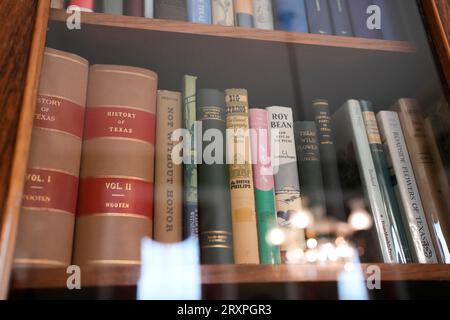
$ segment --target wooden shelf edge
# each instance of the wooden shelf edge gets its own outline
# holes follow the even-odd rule
[[[211,266],[201,266],[201,277],[203,285],[226,284],[278,283],[337,282],[340,274],[344,271],[345,265],[316,266],[312,265],[283,265],[273,266],[257,265],[253,266],[237,265],[229,265]],[[354,265],[354,271],[356,271],[366,279],[373,274],[368,267],[375,265],[379,267],[382,281],[450,281],[450,266],[444,265],[396,265],[378,264],[364,265]],[[136,286],[140,276],[140,266],[100,266],[81,267],[81,284],[83,288],[90,287],[125,287]],[[64,289],[69,276],[64,268],[28,268],[20,267],[13,270],[11,289],[15,290],[28,289]]]
[[[359,49],[405,53],[411,53],[416,51],[415,46],[411,43],[404,41],[395,41],[326,35],[267,30],[236,27],[229,27],[217,25],[209,25],[197,24],[181,21],[175,21],[115,15],[100,13],[81,12],[81,23],[86,24],[143,30],[147,30],[180,33],[196,35],[211,36],[229,38],[256,40],[296,44]],[[65,10],[57,9],[52,9],[50,16],[51,21],[65,22],[69,16]]]

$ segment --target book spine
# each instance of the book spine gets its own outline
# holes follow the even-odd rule
[[[70,265],[71,261],[73,236],[77,201],[79,171],[84,120],[86,95],[88,76],[88,62],[80,57],[69,53],[47,48],[45,50],[32,133],[31,144],[21,210],[21,217],[18,232],[14,263],[19,264]]]
[[[406,33],[401,23],[401,18],[399,14],[397,5],[396,1],[388,0],[373,0],[373,4],[379,6],[381,13],[381,31],[384,39],[389,40],[401,40],[406,39]]]
[[[213,24],[216,24],[226,26],[235,26],[234,13],[234,9],[233,0],[212,0],[212,12]]]
[[[412,246],[412,240],[407,230],[407,221],[404,220],[397,201],[394,188],[391,179],[384,152],[380,134],[373,106],[371,102],[363,100],[360,104],[371,153],[375,168],[378,181],[386,212],[392,228],[392,233],[396,239],[396,243],[398,243],[401,250],[397,250],[398,256],[398,260],[403,263],[410,263],[417,262]]]
[[[184,115],[183,120],[184,124],[184,128],[188,130],[190,135],[190,144],[184,149],[189,151],[188,158],[184,165],[184,238],[194,237],[198,237],[198,184],[195,141],[194,137],[195,133],[196,110],[197,106],[196,95],[196,85],[197,77],[186,75],[184,78],[183,88],[184,108]]]
[[[274,28],[273,13],[271,0],[253,0],[254,23],[255,28],[269,30],[273,30]]]
[[[309,30],[311,33],[320,34],[333,34],[328,4],[327,0],[305,0],[305,4],[306,8]]]
[[[377,29],[370,29],[368,24],[368,20],[370,17],[370,13],[367,12],[369,7],[372,5],[372,0],[347,0],[350,14],[350,18],[352,23],[353,31],[356,37],[370,38],[375,39],[381,39],[382,37],[381,30]]]
[[[397,113],[390,111],[382,111],[377,114],[377,119],[380,126],[380,132],[385,151],[386,158],[392,174],[392,179],[398,199],[406,220],[413,243],[415,254],[419,263],[437,263],[438,259],[433,242],[433,238],[429,228],[428,228],[426,216],[423,207],[412,166]]]
[[[347,221],[344,206],[344,199],[340,180],[334,140],[334,136],[331,125],[331,119],[328,101],[320,99],[313,101],[313,107],[315,114],[315,121],[318,132],[319,146],[319,150],[321,161],[322,174],[326,200],[326,211],[327,215],[335,218],[341,221]]]
[[[270,133],[271,158],[273,164],[275,180],[275,197],[277,213],[277,218],[279,226],[289,236],[293,234],[291,226],[291,220],[294,214],[297,214],[302,211],[302,202],[300,190],[294,134],[292,108],[274,106],[267,108],[269,121]],[[304,234],[300,234],[297,244],[304,248]],[[288,250],[292,243],[284,243],[280,249],[284,252]]]
[[[194,23],[211,24],[212,22],[211,4],[211,0],[188,0],[187,6],[188,10],[188,19],[189,21]]]
[[[143,13],[144,7],[143,0],[127,0],[126,3],[126,14],[129,16],[143,17],[144,15],[144,11]]]
[[[450,195],[450,188],[449,181],[447,177],[445,169],[437,142],[437,138],[435,135],[432,122],[430,118],[425,119],[425,127],[429,148],[434,161],[437,175],[439,194],[442,201],[445,205],[445,207],[448,211],[450,208],[450,197],[447,195]]]
[[[295,32],[305,32],[305,33],[309,31],[304,0],[293,1],[289,0],[274,0],[273,3],[275,29],[280,30]]]
[[[188,12],[187,11],[187,5],[186,0],[154,0],[155,2],[154,12],[155,18],[172,20],[187,21]]]
[[[79,7],[81,11],[93,12],[95,7],[94,0],[70,0],[68,3],[68,8],[72,6],[76,6]]]
[[[340,148],[345,148],[349,142],[353,143],[365,197],[368,202],[373,216],[383,258],[385,263],[399,263],[397,251],[398,251],[390,222],[387,218],[387,213],[384,208],[384,204],[379,185],[374,164],[371,153],[360,106],[358,101],[354,100],[348,100],[333,116],[332,121],[333,129],[338,139]]]
[[[299,175],[301,175],[300,184],[300,188],[302,191],[302,204],[304,208],[308,208],[309,211],[313,212],[315,218],[319,220],[323,219],[326,211],[325,204],[326,203],[323,185],[323,180],[320,160],[319,143],[315,122],[304,121],[306,122],[294,122],[294,128]]]
[[[64,7],[64,0],[51,0],[51,8],[58,9],[63,9]]]
[[[154,0],[144,0],[144,17],[149,18],[154,18]]]
[[[102,5],[103,3],[103,12],[106,13],[119,15],[123,15],[124,11],[123,10],[123,0],[103,0]]]
[[[248,115],[249,111],[248,94],[246,89],[227,89],[225,92],[225,98],[227,114],[227,154],[229,166],[230,178],[230,187],[232,214],[233,230],[234,254],[235,263],[240,264],[259,264],[258,238],[252,167],[251,150],[249,130],[249,120]]]
[[[266,110],[262,109],[251,109],[249,112],[249,117],[251,132],[251,139],[253,166],[253,174],[255,190],[255,199],[258,224],[259,246],[260,258],[262,264],[280,264],[281,262],[279,247],[271,242],[269,237],[272,231],[277,228],[277,220],[275,204],[274,183],[273,170],[270,157],[269,128],[268,123],[268,114]]]
[[[235,20],[236,26],[243,27],[254,28],[253,5],[252,0],[234,0]]]
[[[335,34],[341,36],[348,36],[352,38],[353,34],[347,2],[346,0],[328,0],[329,2],[330,12],[331,18],[333,25]]]
[[[155,127],[157,76],[154,72],[145,69],[111,65],[95,65],[90,68],[81,168],[74,259],[76,265],[99,264],[139,264],[141,241],[144,237],[152,237]]]
[[[433,132],[434,136],[435,136],[438,147],[440,158],[443,163],[445,170],[444,172],[446,176],[448,184],[450,184],[450,124],[446,124],[444,119],[446,119],[449,117],[446,115],[441,114],[431,115],[429,118],[432,124]]]
[[[172,136],[175,130],[181,130],[182,118],[181,93],[168,91],[158,91],[157,95],[156,130],[155,180],[154,223],[154,239],[159,242],[164,243],[176,243],[182,241],[182,227],[183,223],[182,212],[182,164],[173,164],[172,153],[174,146],[177,142],[173,140]]]
[[[229,174],[225,156],[226,144],[226,113],[224,92],[213,89],[202,89],[197,91],[197,118],[202,124],[202,144],[203,156],[198,167],[199,232],[201,252],[201,260],[203,264],[233,264],[233,236],[232,232],[231,203],[229,184]]]
[[[436,181],[436,171],[434,161],[430,153],[426,137],[424,125],[424,121],[420,113],[418,105],[416,101],[412,99],[400,99],[394,108],[399,112],[399,116],[409,154],[419,190],[422,199],[427,199],[422,203],[427,216],[429,227],[434,232],[436,241],[435,245],[441,257],[441,261],[445,263],[450,263],[450,254],[448,244],[450,244],[450,233],[448,221],[450,215],[439,197],[439,193]]]

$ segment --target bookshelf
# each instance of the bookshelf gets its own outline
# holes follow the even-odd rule
[[[344,272],[345,266],[337,264],[328,266],[314,265],[281,265],[277,266],[251,265],[221,265],[215,266],[211,265],[201,266],[201,285],[269,283],[278,283],[337,282],[339,273]],[[353,267],[361,271],[365,280],[369,276],[366,272],[369,266],[376,266],[380,268],[383,281],[450,281],[450,270],[448,266],[442,265],[423,266],[416,265],[358,264]],[[103,267],[88,266],[90,267],[82,267],[82,287],[115,287],[136,286],[140,276],[141,266],[125,266]],[[11,286],[13,290],[35,289],[66,289],[67,274],[65,268],[38,268],[34,269],[16,268],[13,273]]]
[[[433,62],[429,60],[428,51],[412,42],[378,40],[260,30],[209,25],[199,25],[181,22],[93,13],[82,13],[82,30],[70,33],[65,27],[66,11],[53,9],[48,12],[46,1],[39,1],[39,6],[27,9],[29,15],[39,12],[35,28],[32,21],[28,21],[29,30],[35,30],[32,51],[36,55],[29,61],[27,86],[22,82],[21,87],[26,99],[16,98],[23,111],[21,125],[13,129],[21,133],[17,142],[11,137],[10,146],[24,144],[15,158],[22,168],[15,168],[14,182],[15,199],[22,188],[20,181],[26,169],[27,147],[31,133],[25,129],[31,122],[33,108],[45,35],[43,29],[48,25],[47,43],[61,49],[81,54],[94,63],[111,63],[135,65],[152,69],[161,74],[161,87],[177,89],[180,75],[191,72],[201,74],[212,87],[227,87],[233,81],[225,80],[234,77],[238,85],[260,93],[255,99],[254,105],[277,103],[288,105],[301,105],[322,94],[328,97],[332,105],[339,105],[347,97],[354,95],[373,98],[377,105],[386,106],[397,97],[415,95],[425,106],[437,96],[441,87],[441,79],[433,71]],[[327,266],[244,266],[227,265],[223,266],[201,266],[202,286],[229,285],[288,284],[292,283],[309,286],[336,282],[343,265]],[[13,294],[30,290],[38,294],[50,289],[64,290],[67,276],[64,268],[14,268],[9,282]],[[448,286],[450,282],[450,267],[443,265],[397,265],[377,264],[381,270],[384,281],[395,283],[423,283]],[[82,287],[100,288],[104,287],[135,288],[140,274],[140,266],[123,267],[88,267],[83,269]],[[9,259],[0,261],[9,270],[15,242],[8,242],[8,248],[0,247],[9,254]],[[2,224],[2,242],[6,226],[10,232],[15,233],[16,224],[14,218],[8,225]],[[214,70],[220,77],[215,78],[210,69],[215,60],[226,61]],[[241,60],[240,65],[234,65],[228,56],[238,56]],[[377,86],[377,90],[386,94],[373,97],[371,86]],[[291,86],[295,79],[301,84],[301,94],[297,95],[298,88]],[[353,79],[341,78],[336,75],[351,72]],[[9,205],[9,211],[18,214],[19,207]],[[270,61],[272,56],[283,56],[285,60]],[[317,73],[318,68],[326,70],[326,76]],[[10,170],[8,163],[2,165],[2,170]],[[355,267],[364,270],[369,266],[362,264]],[[128,51],[118,52],[120,47],[128,47]],[[325,91],[314,84],[320,81]],[[286,74],[293,68],[297,68],[293,74]],[[360,64],[365,64],[367,69],[360,69]],[[296,79],[297,75],[301,69],[301,79]],[[30,50],[28,46],[24,51],[25,56]],[[275,92],[264,90],[273,87]],[[297,61],[298,65],[292,65],[292,61]],[[423,79],[427,79],[427,84],[423,84]],[[6,282],[1,280],[4,289]],[[10,278],[8,273],[2,277]]]
[[[247,28],[196,24],[180,21],[173,21],[138,17],[122,16],[100,13],[82,13],[82,25],[106,26],[136,30],[148,30],[166,32],[208,36],[223,38],[258,40],[269,42],[274,42],[298,44],[330,47],[363,49],[377,51],[397,52],[410,53],[416,50],[413,44],[406,41],[389,41],[385,40],[344,37],[321,35],[306,33],[298,33],[279,31],[263,30]],[[68,15],[65,10],[57,9],[52,9],[50,16],[50,21],[66,22]]]

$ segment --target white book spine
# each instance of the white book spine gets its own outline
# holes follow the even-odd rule
[[[388,159],[388,163],[392,166],[397,182],[395,188],[406,218],[413,241],[414,247],[419,263],[438,263],[436,253],[427,223],[425,214],[416,182],[411,162],[408,153],[399,118],[396,112],[386,111],[381,111],[377,116],[384,146]]]
[[[144,16],[147,18],[154,18],[154,0],[145,0],[144,5]]]
[[[255,28],[261,29],[272,30],[274,29],[273,13],[271,0],[253,0],[254,22]]]
[[[291,222],[295,220],[296,215],[302,213],[302,206],[295,144],[293,117],[292,108],[274,106],[267,108],[268,116],[271,157],[274,172],[275,188],[275,198],[277,213],[277,219],[280,227],[289,229],[291,226]],[[304,235],[300,234],[296,242],[304,247]],[[286,247],[283,245],[281,249],[285,251]]]
[[[376,171],[372,157],[368,139],[360,106],[358,100],[349,100],[332,116],[332,123],[336,136],[344,141],[348,141],[353,140],[359,170],[365,195],[369,203],[374,220],[378,236],[383,257],[385,263],[400,263],[396,253],[395,245],[397,244],[396,237],[393,231],[392,225],[384,208],[384,202],[378,182]]]

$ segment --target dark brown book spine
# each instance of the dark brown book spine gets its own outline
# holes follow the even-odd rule
[[[90,68],[84,140],[83,144],[78,211],[76,229],[74,261],[77,265],[96,264],[104,265],[113,264],[140,264],[141,238],[152,236],[153,206],[154,157],[157,75],[152,71],[139,68],[109,65],[95,65]]]
[[[69,265],[71,261],[74,223],[76,210],[80,161],[83,131],[88,73],[88,62],[80,57],[64,52],[52,49],[46,49],[45,51],[34,121],[33,131],[21,213],[15,260],[15,264],[62,265]]]

